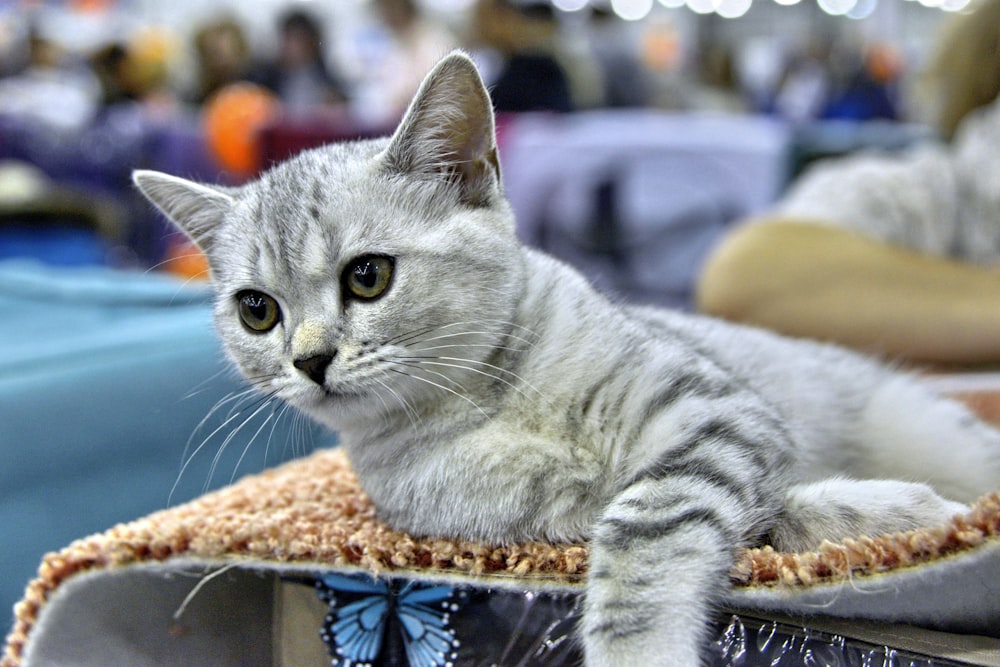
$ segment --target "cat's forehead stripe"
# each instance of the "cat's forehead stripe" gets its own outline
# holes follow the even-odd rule
[[[302,270],[313,276],[321,276],[329,273],[333,262],[330,251],[331,239],[324,231],[315,227],[311,227],[301,250],[300,259]]]
[[[302,237],[306,230],[314,227],[313,210],[319,211],[323,205],[313,199],[320,189],[312,187],[312,197],[304,197],[306,186],[301,179],[284,178],[280,171],[266,172],[251,191],[248,208],[252,213],[251,229],[243,230],[248,244],[258,249],[259,258],[256,264],[262,272],[269,269],[286,272],[294,268],[300,260],[300,256],[309,245]],[[263,264],[266,255],[267,265]]]

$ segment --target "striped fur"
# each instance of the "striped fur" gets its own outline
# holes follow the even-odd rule
[[[239,189],[218,189],[151,172],[136,172],[138,187],[197,241],[208,255],[217,292],[216,323],[229,356],[253,383],[336,430],[383,519],[414,534],[454,536],[500,542],[535,539],[591,541],[591,568],[580,635],[588,665],[697,665],[704,645],[706,621],[737,548],[769,540],[780,547],[806,548],[828,538],[903,528],[944,519],[1000,480],[1000,436],[955,403],[939,398],[911,378],[848,351],[688,315],[610,303],[569,267],[518,244],[500,183],[489,100],[470,60],[456,53],[432,71],[399,130],[388,140],[331,146],[304,153]],[[394,258],[390,286],[374,300],[355,299],[344,286],[351,259],[374,255]],[[239,323],[239,296],[246,289],[268,294],[281,310],[275,328],[257,333]]]

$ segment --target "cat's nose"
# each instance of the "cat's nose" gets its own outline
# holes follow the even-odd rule
[[[320,354],[309,357],[297,359],[293,360],[293,365],[308,376],[315,383],[322,386],[325,382],[326,371],[335,356],[331,354]]]

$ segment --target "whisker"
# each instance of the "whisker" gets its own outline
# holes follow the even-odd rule
[[[422,424],[420,418],[407,402],[394,390],[388,384],[377,378],[372,378],[384,391],[390,393],[402,409],[414,430],[421,430]],[[391,418],[399,411],[390,407],[382,393],[377,387],[373,387],[372,392],[379,400],[382,405],[383,429],[389,429],[391,424]]]
[[[456,380],[441,372],[426,368],[419,362],[416,363],[398,360],[394,360],[389,363],[405,366],[409,368],[417,369],[437,376],[449,382],[467,395],[469,390]]]
[[[231,484],[235,481],[239,468],[250,449],[257,438],[268,424],[275,420],[275,410],[273,406],[273,402],[269,401],[266,405],[270,405],[272,409],[263,422],[244,447],[233,469],[229,482]],[[252,414],[248,419],[247,422],[254,418]],[[265,465],[266,461],[267,450],[265,447]],[[272,434],[274,429],[272,425]]]
[[[252,376],[242,376],[245,382],[254,387],[260,387],[268,385],[274,379],[274,375],[266,374],[268,375]]]
[[[449,357],[405,357],[409,360],[421,360],[417,364],[426,364],[446,367],[467,370],[501,382],[509,387],[526,399],[530,400],[528,396],[515,384],[496,374],[456,363],[444,363],[444,361],[433,361],[437,359],[455,362],[476,363],[509,375],[537,394],[540,399],[547,401],[547,397],[520,376],[513,372],[483,361]]]
[[[498,319],[491,319],[487,318],[487,319],[472,321],[471,324],[482,323],[489,323],[512,327],[512,328],[520,330],[526,334],[537,338],[538,336],[537,332],[525,326],[510,321]]]
[[[293,456],[303,455],[311,451],[315,450],[315,430],[310,427],[312,423],[306,415],[297,411],[293,411],[293,434],[291,444],[292,444]]]
[[[229,368],[224,368],[204,379],[187,392],[189,393],[182,396],[180,400],[189,400],[209,389],[211,383],[222,376],[231,372]]]
[[[261,395],[258,390],[252,388],[245,391],[243,395],[243,398],[251,400],[256,399],[261,399]],[[242,407],[240,403],[235,403],[231,408],[227,416],[234,414],[236,412]]]
[[[199,251],[193,251],[191,252],[180,255],[169,257],[146,268],[143,273],[148,274],[153,272],[169,264],[177,259],[185,259],[197,257],[203,254]],[[205,273],[205,271],[201,271],[200,273]]]
[[[271,443],[275,434],[277,425],[279,424],[281,420],[287,412],[290,406],[286,403],[283,403],[281,408],[278,412],[277,417],[273,420],[270,432],[265,444],[264,461],[267,462],[269,455]]]
[[[189,453],[190,446],[193,441],[193,435],[186,446],[182,458],[182,466],[168,495],[168,505],[172,500],[173,496],[177,489],[180,482],[188,468],[195,458],[215,435],[216,435],[225,428],[242,413],[238,412],[229,416],[206,437],[202,441],[194,450]],[[219,408],[224,402],[220,401],[201,422],[196,428],[194,432],[196,433]],[[224,401],[226,402],[233,400],[229,398]]]
[[[538,334],[532,330],[516,323],[504,320],[496,319],[482,319],[480,320],[474,320],[455,322],[439,326],[430,326],[389,339],[385,344],[394,345],[398,344],[401,345],[420,337],[435,330],[442,330],[460,326],[466,326],[486,324],[495,324],[519,330],[526,335],[537,338]],[[476,334],[488,334],[503,335],[501,332],[468,332]],[[522,339],[526,344],[533,345],[531,341]]]
[[[389,425],[389,418],[392,412],[381,393],[374,389],[371,393],[379,400],[382,405],[383,429]],[[375,382],[379,382],[377,378]],[[384,388],[384,384],[380,383]]]
[[[521,351],[515,348],[499,345],[494,345],[486,343],[451,343],[443,345],[412,347],[412,351],[422,352],[445,349],[458,348],[486,348],[514,352]]]
[[[246,389],[242,391],[231,393],[216,403],[194,428],[187,442],[181,455],[181,469],[168,497],[169,504],[183,475],[192,460],[211,438],[236,417],[232,415],[233,410],[231,410],[224,423],[209,434],[195,450],[191,453],[191,447],[195,437],[215,414],[227,404],[235,403],[234,409],[242,403],[257,395],[257,391],[252,389]]]
[[[234,402],[238,403],[251,397],[258,395],[256,389],[248,388],[235,392],[231,392],[217,402],[195,428],[195,432],[202,428],[209,419],[224,406]]]
[[[389,370],[413,379],[421,381],[448,392],[469,403],[474,407],[488,419],[491,419],[490,415],[486,412],[470,398],[459,393],[445,386],[441,385],[421,376],[409,373],[393,368],[389,368]]]
[[[258,397],[263,394],[273,397],[277,392],[273,389],[264,392],[264,388],[268,386],[273,378],[270,376],[262,376],[258,378],[248,378],[247,382],[250,386],[241,391],[230,394],[230,398],[219,402],[216,407],[207,415],[210,416],[219,408],[223,405],[230,402],[236,397],[243,399]],[[239,404],[233,406],[229,413],[230,415],[237,409]]]
[[[259,396],[259,392],[251,387],[237,392],[232,392],[222,399],[217,402],[195,428],[194,433],[196,433],[205,426],[206,422],[225,406],[235,402],[234,408],[229,411],[230,416],[233,412],[242,402],[247,401]]]
[[[214,457],[210,466],[208,476],[203,487],[203,491],[207,492],[216,471],[222,455],[236,436],[241,432],[244,427],[266,408],[271,406],[274,396],[266,396],[257,405],[253,412],[238,426],[228,434]]]
[[[422,428],[422,421],[419,415],[411,405],[397,392],[389,385],[377,378],[373,378],[376,382],[394,396],[401,406],[415,428]],[[380,400],[384,401],[378,393]],[[387,404],[386,406],[387,411],[389,411]]]
[[[464,358],[459,358],[447,356],[437,356],[432,358],[448,361],[470,363],[478,364],[508,375],[521,382],[540,395],[543,394],[538,390],[520,375],[508,369],[480,360]]]
[[[412,332],[388,339],[385,344],[390,345],[402,345],[426,333],[433,331],[440,327],[434,326],[429,326]]]
[[[508,334],[505,336],[497,332],[483,331],[464,331],[455,333],[443,334],[420,340],[419,343],[430,342],[443,339],[463,336],[482,335],[494,336],[498,338],[508,337],[523,343],[529,346],[534,346],[533,342],[514,334]]]
[[[180,284],[172,297],[172,300],[177,298],[181,291],[195,281],[209,281],[211,274],[211,270],[206,268],[196,273],[190,275],[182,282]]]

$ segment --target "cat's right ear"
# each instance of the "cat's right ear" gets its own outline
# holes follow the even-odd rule
[[[133,182],[146,198],[187,234],[203,250],[208,251],[212,244],[213,234],[233,205],[232,195],[221,188],[197,183],[163,173],[149,170],[135,170],[132,176]]]
[[[463,53],[456,51],[443,58],[426,77],[383,155],[386,166],[392,171],[428,178],[443,178],[459,188],[462,199],[473,206],[487,205],[499,198],[502,188],[491,100],[473,61]]]

